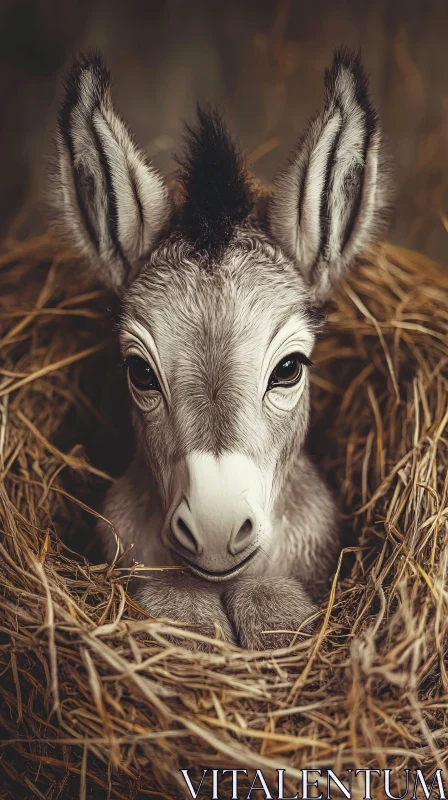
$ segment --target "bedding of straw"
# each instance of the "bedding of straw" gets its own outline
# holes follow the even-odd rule
[[[174,628],[168,620],[139,619],[126,590],[129,572],[103,564],[95,547],[94,524],[100,497],[126,457],[126,408],[112,326],[114,302],[86,276],[69,252],[60,252],[49,234],[25,243],[9,238],[0,255],[0,527],[0,626],[0,796],[6,798],[91,798],[182,797],[186,789],[179,768],[225,767],[260,768],[268,781],[279,767],[286,767],[285,793],[298,791],[302,767],[331,768],[342,777],[350,767],[403,768],[443,768],[448,756],[448,680],[445,663],[448,629],[447,550],[448,502],[448,276],[420,254],[382,244],[360,266],[354,278],[335,295],[326,332],[315,350],[313,431],[311,435],[320,465],[338,494],[344,514],[344,547],[313,635],[281,651],[258,653],[244,651],[215,639],[210,653],[171,644],[166,635]],[[190,640],[200,636],[191,627],[183,632]]]

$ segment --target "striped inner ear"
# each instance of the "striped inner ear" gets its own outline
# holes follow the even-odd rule
[[[65,98],[59,118],[57,142],[58,150],[58,193],[62,200],[62,214],[66,228],[78,247],[90,257],[90,262],[100,270],[105,281],[117,289],[134,277],[139,259],[153,247],[169,216],[169,205],[165,186],[160,176],[147,162],[145,157],[135,144],[132,136],[121,119],[115,114],[110,94],[110,77],[99,56],[93,54],[76,60],[67,81]]]
[[[151,230],[145,219],[137,187],[144,187],[147,176],[146,164],[140,163],[137,156],[132,153],[132,143],[127,140],[127,132],[124,126],[111,110],[106,108],[103,112],[99,109],[95,109],[92,118],[92,126],[97,137],[97,144],[100,154],[100,163],[103,169],[108,198],[109,222],[110,234],[117,253],[128,268],[142,252],[149,249],[151,242]]]
[[[321,133],[310,155],[308,164],[302,166],[303,174],[301,182],[301,193],[299,199],[299,218],[297,228],[297,240],[298,254],[301,261],[309,266],[310,271],[324,248],[328,237],[329,221],[328,210],[330,189],[333,179],[333,169],[337,155],[337,149],[341,134],[342,120],[340,112],[336,109],[333,115],[323,124]]]
[[[386,202],[384,196],[378,197],[378,165],[381,140],[376,113],[369,98],[366,80],[359,58],[342,51],[336,54],[332,68],[325,73],[326,94],[323,109],[310,123],[308,129],[291,155],[288,166],[277,180],[269,214],[271,231],[288,255],[297,261],[302,273],[311,284],[318,282],[328,285],[370,240],[375,233],[380,206]]]

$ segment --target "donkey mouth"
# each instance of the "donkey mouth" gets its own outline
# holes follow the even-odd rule
[[[258,552],[259,548],[254,549],[249,555],[235,566],[224,571],[209,571],[199,566],[178,551],[173,548],[171,548],[176,555],[189,567],[192,572],[204,579],[211,581],[218,582],[225,581],[236,576],[246,569],[250,562],[254,559]]]

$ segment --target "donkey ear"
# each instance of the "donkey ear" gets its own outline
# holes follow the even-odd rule
[[[287,168],[277,179],[269,209],[269,221],[271,232],[284,250],[298,265],[318,301],[325,300],[335,282],[346,273],[352,261],[381,231],[387,204],[387,176],[384,169],[381,148],[381,136],[376,112],[370,101],[366,79],[359,56],[342,50],[336,52],[332,68],[325,73],[325,100],[320,112],[310,123],[306,132],[291,155]]]
[[[70,239],[88,259],[92,268],[97,270],[104,282],[116,291],[120,291],[136,276],[141,258],[149,253],[166,225],[170,211],[167,191],[161,177],[147,162],[145,157],[135,144],[132,135],[114,110],[110,94],[110,75],[98,54],[87,54],[75,60],[67,79],[65,96],[59,117],[56,137],[57,155],[52,185],[57,217]]]

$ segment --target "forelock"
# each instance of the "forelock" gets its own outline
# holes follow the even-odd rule
[[[186,127],[184,154],[178,159],[180,180],[183,191],[183,205],[179,216],[178,227],[179,232],[209,264],[218,263],[232,237],[236,226],[248,217],[254,205],[255,193],[247,171],[244,158],[230,134],[219,112],[210,108],[198,107],[196,127]]]

